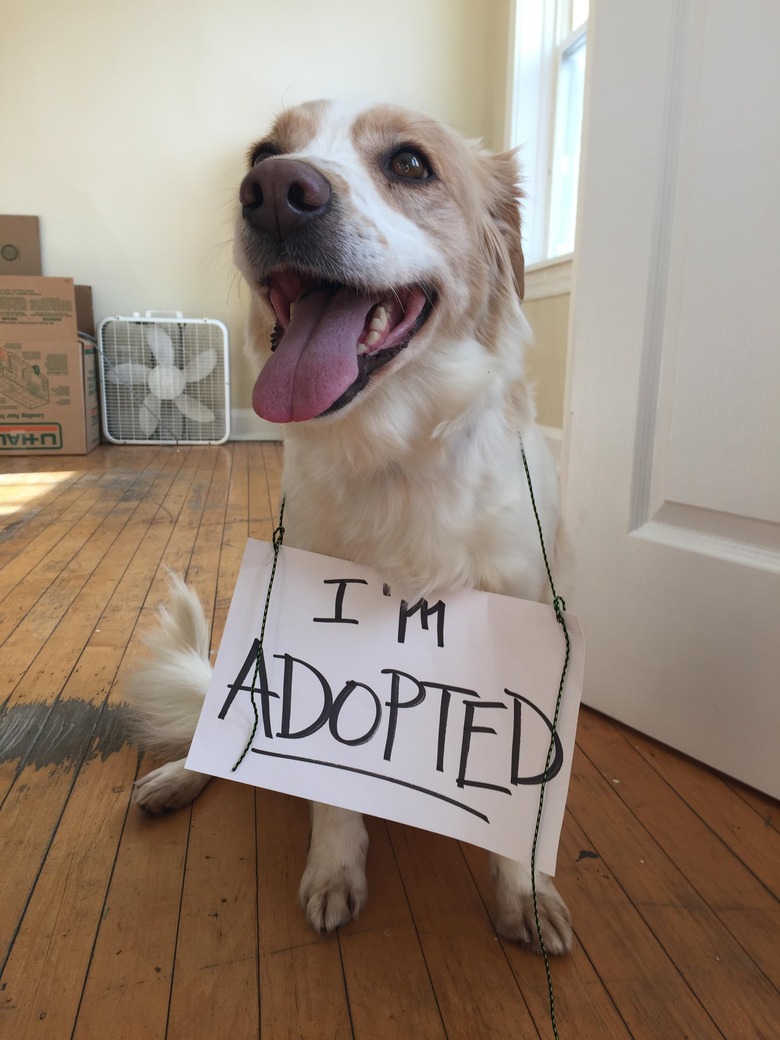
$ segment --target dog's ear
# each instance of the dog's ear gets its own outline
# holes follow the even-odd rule
[[[524,295],[524,258],[521,241],[521,214],[520,207],[523,194],[520,185],[520,172],[517,159],[517,149],[506,152],[486,156],[492,186],[490,212],[493,219],[499,230],[507,249],[519,297],[522,302]]]

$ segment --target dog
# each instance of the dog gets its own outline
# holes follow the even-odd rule
[[[319,100],[284,111],[250,153],[239,192],[234,258],[251,292],[246,343],[259,371],[252,406],[261,417],[284,426],[285,544],[375,567],[411,599],[469,587],[536,600],[546,598],[547,580],[521,456],[521,437],[548,546],[554,543],[558,511],[557,470],[534,418],[533,398],[524,370],[524,352],[532,337],[522,310],[524,263],[521,242],[519,173],[514,153],[490,154],[437,121],[392,105],[350,107]],[[181,807],[196,797],[209,778],[182,768],[209,679],[208,630],[197,598],[178,578],[149,645],[153,656],[131,678],[128,691],[145,745],[176,759],[147,774],[134,787],[137,804],[152,814]],[[313,928],[330,931],[358,914],[366,898],[367,833],[360,813],[312,803],[310,847],[299,899]],[[497,931],[530,947],[538,947],[529,867],[493,854]],[[539,919],[547,952],[564,953],[573,941],[569,913],[549,876],[536,876]]]

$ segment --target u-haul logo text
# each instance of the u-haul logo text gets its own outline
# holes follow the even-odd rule
[[[0,425],[0,451],[58,449],[62,448],[62,429],[59,423],[8,423]]]

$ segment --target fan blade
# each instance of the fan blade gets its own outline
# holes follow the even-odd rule
[[[142,385],[146,383],[149,373],[151,370],[144,365],[136,362],[125,362],[116,364],[110,368],[107,373],[107,381],[114,384],[127,386],[130,385]]]
[[[202,423],[213,421],[215,417],[213,412],[208,407],[185,393],[173,399],[178,409],[189,419]]]
[[[151,325],[145,329],[145,334],[147,342],[158,364],[163,365],[174,365],[174,350],[171,338],[159,325]]]
[[[140,426],[143,433],[148,436],[155,432],[160,422],[160,415],[161,401],[155,394],[147,394],[140,406],[138,417]]]
[[[217,363],[217,352],[212,348],[208,348],[197,355],[184,366],[184,374],[186,382],[193,382],[201,380],[210,374],[214,369]]]

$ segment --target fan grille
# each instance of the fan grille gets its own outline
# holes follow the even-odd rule
[[[222,323],[208,319],[165,319],[135,317],[106,319],[100,323],[98,334],[104,435],[114,443],[221,443],[228,440],[230,429],[227,331]]]

